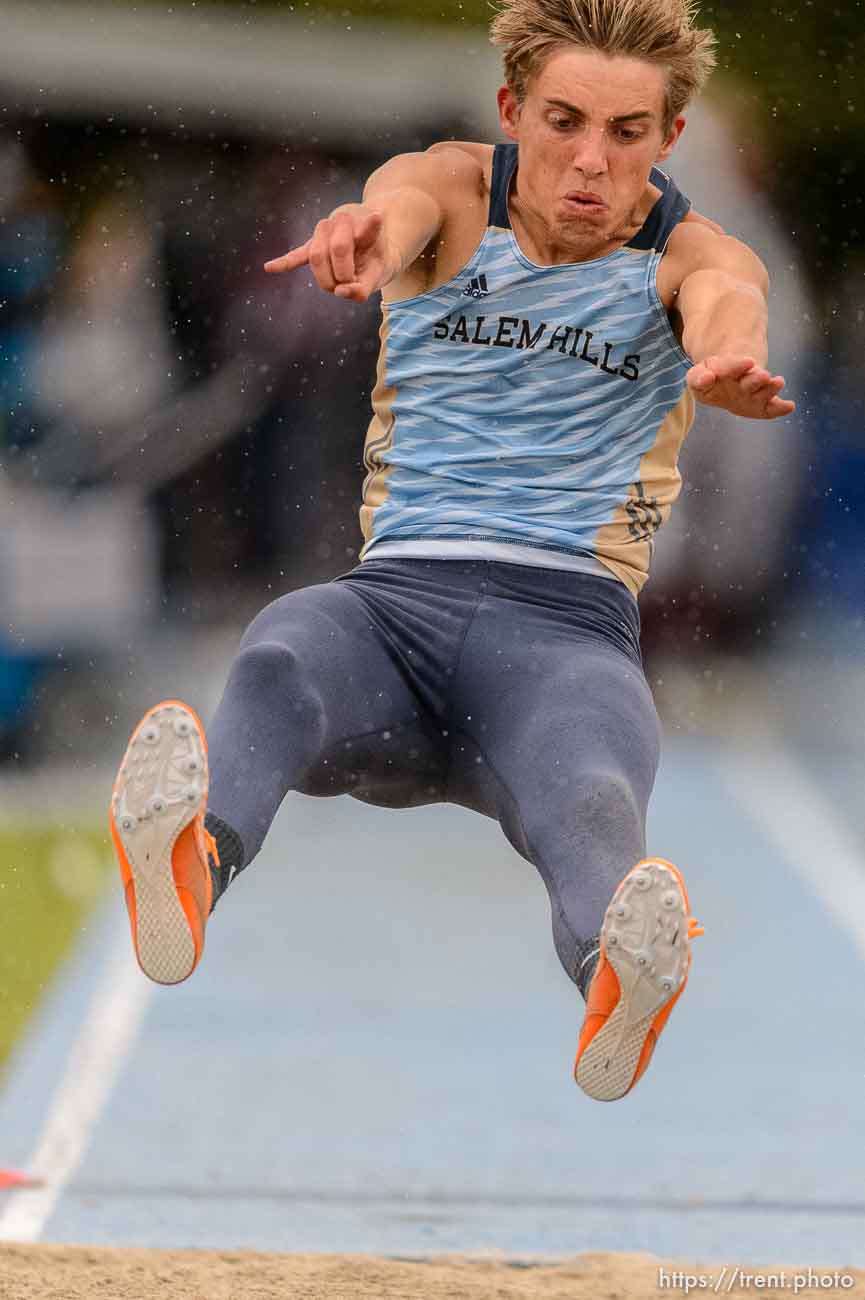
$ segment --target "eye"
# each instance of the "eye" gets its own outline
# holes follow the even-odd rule
[[[559,130],[564,130],[569,129],[571,122],[569,118],[563,117],[550,117],[549,121],[553,127]]]
[[[622,127],[617,132],[619,139],[626,143],[635,142],[643,137],[644,132],[632,128]]]

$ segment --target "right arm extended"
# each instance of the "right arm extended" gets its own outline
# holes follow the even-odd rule
[[[264,264],[268,272],[291,271],[308,263],[320,288],[342,298],[362,303],[413,265],[442,228],[446,214],[446,202],[478,171],[477,163],[461,150],[439,146],[427,152],[394,156],[367,180],[361,204],[344,204],[318,223],[308,242]]]

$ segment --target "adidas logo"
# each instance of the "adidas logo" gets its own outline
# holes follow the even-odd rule
[[[486,276],[483,274],[477,277],[473,277],[463,291],[463,295],[478,299],[488,295],[489,291]]]

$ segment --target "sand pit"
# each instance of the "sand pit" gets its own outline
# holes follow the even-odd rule
[[[246,1252],[170,1251],[49,1246],[0,1245],[0,1294],[4,1300],[645,1300],[686,1294],[685,1277],[690,1277],[690,1295],[724,1294],[742,1300],[756,1291],[806,1295],[825,1294],[865,1296],[865,1271],[823,1269],[789,1268],[783,1278],[779,1269],[742,1267],[742,1276],[732,1277],[733,1264],[721,1276],[721,1266],[697,1266],[681,1261],[665,1261],[650,1255],[586,1254],[556,1265],[451,1257],[414,1261],[359,1256],[281,1255]]]

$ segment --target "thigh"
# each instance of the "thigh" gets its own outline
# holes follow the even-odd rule
[[[554,941],[564,969],[575,979],[584,943],[599,932],[606,907],[620,879],[646,852],[646,812],[659,758],[660,728],[652,697],[640,664],[635,636],[630,643],[612,619],[598,618],[590,605],[578,619],[560,601],[548,604],[537,598],[501,606],[494,598],[481,607],[467,639],[454,694],[452,763],[448,797],[497,819],[514,848],[538,869],[550,896]]]
[[[265,725],[285,734],[286,744],[303,742],[306,752],[294,788],[315,796],[349,793],[367,801],[398,807],[441,799],[444,760],[441,737],[401,671],[390,640],[381,634],[348,584],[331,582],[298,589],[277,599],[257,616],[243,636],[235,666],[254,679],[259,700],[265,700],[270,713]]]
[[[642,828],[659,758],[661,728],[637,650],[603,631],[575,630],[561,610],[538,605],[491,602],[479,610],[466,643],[455,688],[452,717],[455,757],[452,786],[453,798],[499,819],[511,835],[515,804],[525,825],[541,826],[555,815],[557,826],[572,819],[592,801],[592,790],[604,787],[608,803],[620,792],[621,806],[634,808],[630,822]]]
[[[646,854],[646,813],[659,755],[659,724],[648,686],[639,666],[619,652],[600,644],[546,645],[536,638],[525,658],[514,654],[494,679],[482,653],[473,668],[472,687],[462,699],[464,731],[452,739],[459,761],[453,765],[449,797],[496,818],[512,846],[538,870],[549,894],[555,947],[568,976],[575,978],[583,943],[599,932],[606,907],[623,875]]]

